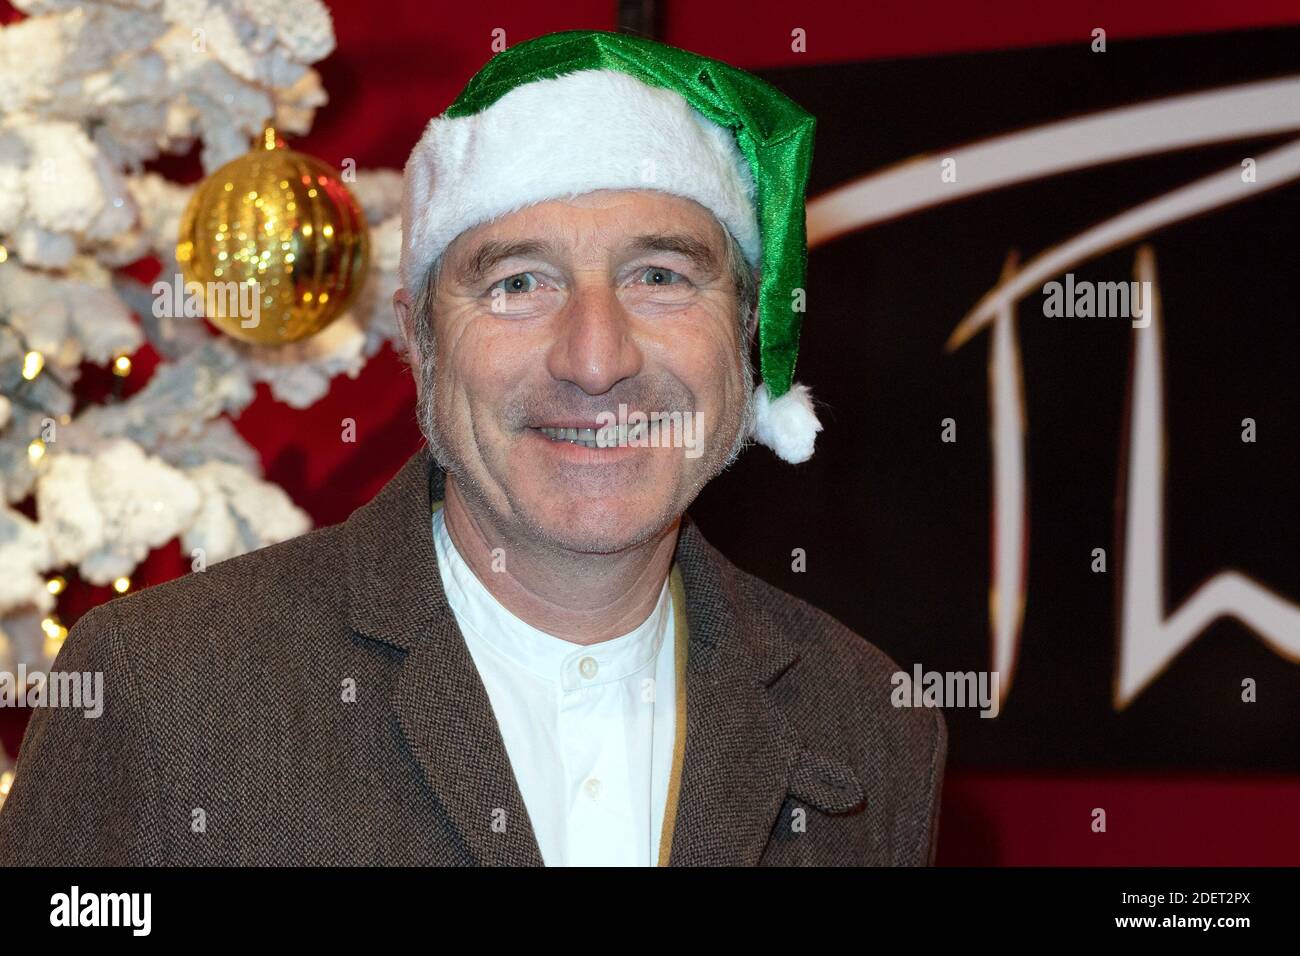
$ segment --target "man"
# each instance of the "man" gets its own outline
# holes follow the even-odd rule
[[[429,445],[348,521],[95,608],[70,633],[57,669],[105,672],[103,717],[44,710],[33,717],[0,826],[0,858],[22,863],[192,864],[913,865],[932,862],[947,732],[937,711],[892,708],[892,661],[830,617],[738,570],[704,540],[684,509],[753,436],[793,463],[809,457],[818,425],[807,389],[792,382],[804,270],[803,198],[811,152],[812,118],[767,84],[730,66],[637,38],[586,31],[543,36],[498,55],[426,131],[406,167],[401,290],[394,301],[419,387],[419,420]],[[755,388],[748,353],[757,331],[764,382]]]

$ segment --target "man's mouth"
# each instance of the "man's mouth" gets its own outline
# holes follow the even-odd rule
[[[628,442],[638,441],[648,433],[648,423],[642,422],[635,425],[617,424],[598,427],[562,427],[540,426],[534,429],[552,441],[576,444],[595,449],[627,446]]]

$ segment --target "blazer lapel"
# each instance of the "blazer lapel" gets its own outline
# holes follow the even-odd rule
[[[355,631],[405,652],[391,701],[398,729],[424,781],[459,836],[470,862],[482,865],[543,865],[540,851],[490,701],[443,592],[431,530],[431,503],[442,498],[442,476],[425,448],[420,450],[372,501],[358,509],[346,522],[350,625]]]
[[[541,866],[542,861],[533,830],[487,694],[454,620],[440,622],[430,637],[419,643],[404,662],[393,696],[393,706],[402,733],[425,778],[468,847],[475,862],[482,865]]]
[[[768,688],[798,658],[793,643],[750,620],[732,575],[723,574],[726,562],[704,539],[689,517],[683,517],[677,551],[686,593],[689,643],[686,685],[687,733],[678,807],[669,864],[673,866],[729,865],[746,867],[758,863],[788,792],[799,749],[786,722],[768,698]]]

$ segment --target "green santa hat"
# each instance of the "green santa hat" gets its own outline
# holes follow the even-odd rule
[[[602,31],[567,31],[532,39],[496,55],[469,83],[445,113],[431,120],[405,166],[400,277],[404,288],[415,290],[430,266],[461,232],[532,204],[602,189],[655,189],[694,200],[712,212],[737,241],[751,267],[761,266],[758,307],[761,383],[754,391],[754,438],[793,464],[810,458],[819,425],[808,388],[793,381],[801,321],[806,262],[805,191],[811,160],[815,119],[769,83],[725,63],[642,38]]]

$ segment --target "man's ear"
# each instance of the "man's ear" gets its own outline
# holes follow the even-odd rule
[[[393,297],[393,305],[403,344],[403,351],[411,358],[418,360],[419,356],[411,355],[415,347],[415,340],[413,324],[413,298],[405,288],[398,288]]]

